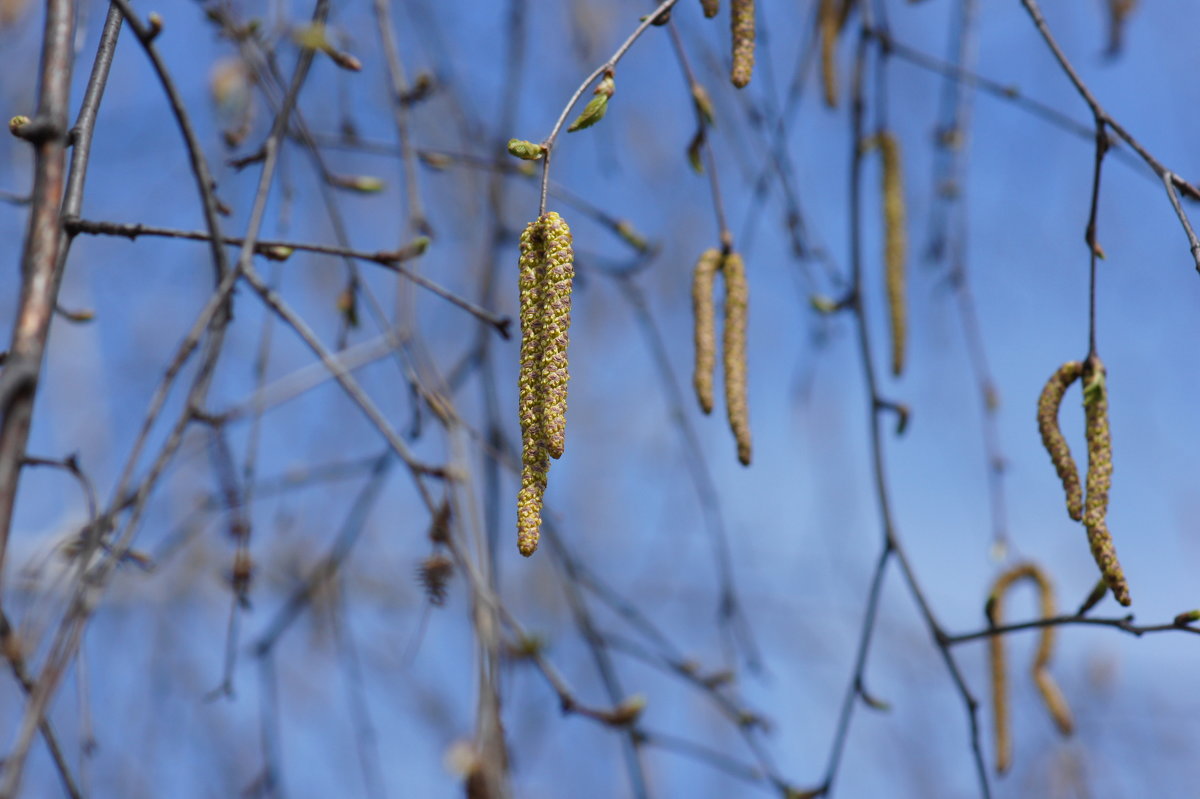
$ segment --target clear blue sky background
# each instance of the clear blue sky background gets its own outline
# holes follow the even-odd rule
[[[800,787],[820,779],[882,535],[870,480],[864,385],[850,318],[817,319],[807,297],[832,288],[789,254],[777,182],[765,207],[752,204],[749,187],[767,152],[723,74],[728,20],[707,21],[685,0],[674,16],[718,111],[714,143],[734,235],[755,228],[746,256],[751,285],[749,374],[755,465],[741,468],[723,420],[684,406],[718,487],[739,586],[767,669],[740,681],[747,702],[774,721],[769,745],[783,773]],[[966,187],[969,274],[1002,404],[999,413],[1012,558],[1034,558],[1053,575],[1061,608],[1074,609],[1096,578],[1082,528],[1069,520],[1033,420],[1038,391],[1059,363],[1086,355],[1087,252],[1083,242],[1093,158],[1091,144],[992,96],[975,98]],[[572,223],[582,281],[574,307],[569,451],[553,468],[547,506],[577,554],[709,669],[725,664],[716,621],[716,573],[678,429],[628,302],[598,270],[629,254],[618,239],[559,199],[550,201]],[[427,552],[424,515],[405,476],[395,469],[345,574],[345,627],[331,626],[329,608],[294,628],[276,656],[287,796],[364,796],[345,660],[332,645],[339,630],[353,637],[387,797],[458,796],[444,753],[473,730],[474,652],[463,580],[408,657],[425,609],[413,568]],[[1108,367],[1115,464],[1110,520],[1141,622],[1159,622],[1198,605],[1196,465],[1200,280],[1162,186],[1146,168],[1108,159],[1100,204],[1099,347]],[[243,656],[235,701],[202,702],[221,674],[231,548],[219,518],[203,517],[186,545],[153,574],[122,571],[87,637],[91,716],[100,748],[85,768],[96,796],[232,796],[260,769],[258,669]],[[897,58],[888,68],[889,122],[902,142],[910,229],[910,371],[882,389],[914,410],[908,434],[885,443],[897,525],[936,613],[950,632],[977,629],[994,574],[979,397],[945,267],[924,262],[940,79]],[[1110,629],[1064,628],[1053,668],[1077,719],[1074,739],[1058,739],[1025,673],[1036,636],[1010,638],[1016,764],[996,796],[1186,796],[1200,777],[1194,639],[1174,633],[1136,640]],[[51,457],[76,451],[105,498],[111,490],[163,365],[207,297],[212,277],[202,244],[79,238],[72,251],[61,302],[97,312],[89,326],[55,323],[30,451]],[[689,275],[697,253],[717,242],[707,184],[683,158],[693,127],[689,99],[664,31],[650,30],[620,65],[609,116],[595,129],[565,137],[554,159],[553,180],[661,243],[661,253],[637,279],[664,334],[675,381],[686,390],[691,361]],[[502,89],[506,3],[410,1],[395,5],[403,57],[410,71],[432,70],[448,88],[413,113],[417,146],[489,156],[497,136],[542,139],[578,82],[616,47],[649,4],[533,1],[516,130],[491,131]],[[897,572],[889,573],[867,681],[892,711],[856,714],[837,796],[977,796],[964,709]],[[1194,33],[1200,8],[1144,3],[1129,23],[1123,56],[1106,60],[1103,3],[1046,4],[1049,25],[1105,108],[1175,172],[1197,179]],[[143,53],[123,37],[99,121],[83,216],[197,229],[203,224],[180,139]],[[580,717],[561,717],[544,680],[519,663],[502,680],[517,797],[628,796],[617,736]],[[242,635],[251,642],[341,525],[361,478],[258,502],[253,549],[260,569]],[[52,471],[25,474],[4,597],[36,638],[57,613],[50,549],[86,512],[76,486]],[[808,227],[844,275],[847,268],[848,111],[824,109],[811,77],[787,140]],[[509,544],[515,481],[505,475],[500,564],[504,596],[516,614],[550,641],[550,656],[582,699],[601,706],[606,699],[545,552],[526,562]],[[333,385],[272,411],[263,423],[261,474],[379,452],[376,435]],[[319,58],[300,103],[315,130],[336,133],[341,92],[364,139],[393,141],[384,70],[367,5],[338,3],[332,18],[365,68],[349,77]],[[1091,118],[1016,1],[981,4],[977,70],[1088,125]],[[458,169],[420,172],[436,238],[420,268],[449,288],[471,295],[489,256],[482,236],[486,174]],[[209,109],[210,67],[231,52],[192,2],[153,5],[167,23],[159,41],[215,165],[228,157]],[[646,724],[750,760],[739,738],[703,696],[633,660],[617,658],[625,691],[647,695]],[[396,159],[329,151],[334,170],[384,177],[389,189],[371,198],[338,195],[355,248],[374,251],[404,243],[402,175]],[[767,38],[748,97],[776,108],[808,35],[813,3],[761,3]],[[162,555],[199,494],[214,489],[204,436],[187,442],[142,528],[140,546]],[[290,148],[281,164],[291,203],[275,188],[264,236],[333,241],[304,152]],[[285,294],[329,343],[335,341],[342,266],[332,259],[296,256],[280,269]],[[263,312],[246,290],[211,402],[218,409],[248,397]],[[647,762],[657,796],[769,795],[674,753],[653,752]],[[33,108],[37,10],[0,37],[8,65],[0,95],[8,116]],[[896,39],[942,58],[953,2],[887,3]],[[470,346],[476,323],[438,299],[420,295],[420,332],[443,370]],[[864,170],[868,296],[876,354],[885,353],[877,163]],[[5,330],[15,307],[24,208],[0,204],[0,240],[11,242],[0,307]],[[362,381],[399,427],[408,419],[409,398],[393,362],[362,369]],[[216,169],[231,233],[244,231],[258,169]],[[26,145],[0,140],[0,190],[25,192],[31,166]],[[72,753],[82,737],[77,679],[71,676],[53,712]],[[291,332],[277,327],[270,376],[280,377],[313,361]],[[537,213],[534,187],[514,179],[506,194],[505,222],[516,230]],[[497,342],[502,402],[514,436],[516,342]],[[975,695],[989,695],[983,644],[955,649]],[[75,88],[81,88],[103,14],[89,3]],[[1077,458],[1084,455],[1078,389],[1071,390],[1062,417]],[[31,762],[29,796],[57,791],[40,743]],[[515,248],[501,259],[500,312],[515,312]],[[15,684],[0,687],[0,718],[10,730],[22,707]],[[486,135],[465,136],[455,106],[489,125]],[[474,383],[457,398],[468,419],[481,419]],[[431,432],[415,445],[424,457],[439,458],[445,445]],[[1035,612],[1023,590],[1008,606],[1013,619]],[[268,117],[262,106],[248,149],[262,137]],[[249,428],[242,423],[232,439],[240,457]],[[362,267],[384,299],[390,283]],[[991,711],[981,711],[991,763]],[[848,84],[849,41],[838,61]],[[1110,598],[1096,613],[1121,613]]]

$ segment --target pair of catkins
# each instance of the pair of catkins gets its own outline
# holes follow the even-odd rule
[[[1037,417],[1042,441],[1064,486],[1068,512],[1071,518],[1084,524],[1092,554],[1104,579],[1117,601],[1126,606],[1132,604],[1129,591],[1106,520],[1113,465],[1108,411],[1105,367],[1099,357],[1093,353],[1084,362],[1070,361],[1064,364],[1050,377],[1039,398]],[[1085,497],[1076,466],[1058,423],[1058,412],[1067,389],[1077,380],[1082,380],[1088,456]]]
[[[521,331],[518,410],[522,436],[522,477],[518,500],[518,548],[522,555],[531,556],[539,544],[543,499],[547,484],[550,460],[560,458],[564,451],[567,390],[569,377],[567,356],[574,270],[571,232],[565,220],[556,212],[547,212],[528,224],[520,238],[519,281],[519,311]]]
[[[693,272],[692,293],[695,361],[693,383],[697,398],[704,413],[711,413],[714,405],[714,379],[716,368],[716,330],[714,292],[716,275],[720,273],[724,281],[723,326],[723,340],[722,345],[725,397],[728,421],[736,443],[739,462],[749,466],[751,459],[751,442],[747,394],[746,335],[749,290],[743,258],[735,252],[724,253],[714,248],[701,253]]]

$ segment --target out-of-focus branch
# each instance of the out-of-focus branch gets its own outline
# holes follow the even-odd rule
[[[291,251],[301,251],[360,260],[378,264],[400,275],[470,313],[494,328],[504,339],[510,336],[511,319],[493,313],[453,293],[431,280],[403,266],[403,262],[421,257],[425,250],[427,240],[417,239],[405,247],[389,251],[362,251],[336,246],[291,241],[263,240],[254,242],[253,252],[273,260],[283,260],[290,256]],[[143,236],[163,237],[196,241],[208,241],[211,237],[203,231],[190,231],[152,226],[139,223],[128,224],[75,218],[64,221],[68,231],[93,235],[109,235],[133,239]],[[222,240],[226,245],[242,247],[246,239],[226,236]]]

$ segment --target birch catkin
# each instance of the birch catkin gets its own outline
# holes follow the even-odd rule
[[[694,362],[693,383],[699,404],[705,414],[711,413],[714,402],[713,384],[716,362],[716,348],[715,315],[713,293],[715,275],[723,259],[718,249],[710,249],[702,253],[693,269],[692,300],[694,320]]]
[[[992,679],[995,732],[995,766],[997,773],[1005,773],[1011,765],[1012,745],[1008,699],[1006,662],[1002,635],[991,635],[989,639],[989,657]],[[1073,721],[1065,699],[1049,671],[1056,631],[1051,625],[1043,628],[1031,670],[1034,681],[1053,720],[1064,735],[1069,735],[1073,729]],[[1052,618],[1056,613],[1052,587],[1048,577],[1040,567],[1031,563],[1016,565],[999,576],[993,586],[988,598],[986,610],[990,625],[997,626],[1003,623],[1002,602],[1005,594],[1017,582],[1024,579],[1035,582],[1039,592],[1041,618]]]
[[[725,256],[722,267],[725,288],[723,330],[723,361],[725,384],[725,395],[728,420],[736,442],[739,461],[744,465],[749,465],[751,460],[751,445],[747,393],[747,369],[746,358],[747,340],[748,284],[743,260],[739,254],[731,253]]]
[[[518,547],[522,555],[529,556],[536,550],[540,534],[541,512],[548,471],[548,457],[544,455],[543,398],[542,366],[544,349],[542,285],[545,256],[545,244],[539,219],[528,224],[520,238],[519,287],[521,332],[518,410],[522,434],[522,480],[518,498]]]
[[[717,16],[719,9],[719,0],[701,0],[701,4],[703,11],[705,17],[711,18]]]
[[[1077,361],[1069,361],[1061,366],[1047,381],[1038,401],[1037,420],[1043,444],[1064,487],[1068,512],[1072,519],[1079,521],[1083,518],[1083,496],[1079,475],[1068,444],[1059,427],[1058,416],[1063,398],[1070,385],[1082,375],[1083,365]]]
[[[755,56],[755,0],[732,0],[731,7],[732,58],[731,81],[736,88],[743,88],[750,82]]]
[[[541,516],[544,494],[547,486],[549,465],[549,458],[542,442],[536,441],[526,445],[522,460],[522,482],[518,497],[518,548],[521,554],[527,557],[531,556],[538,547],[540,536]]]
[[[1108,416],[1105,367],[1097,355],[1091,355],[1083,367],[1084,406],[1088,452],[1087,491],[1083,509],[1083,522],[1087,529],[1089,544],[1096,563],[1118,602],[1126,606],[1131,604],[1128,586],[1118,559],[1112,537],[1107,527],[1106,518],[1112,471],[1111,437]]]
[[[906,253],[907,247],[906,216],[899,145],[893,134],[882,130],[875,138],[882,155],[882,178],[883,212],[885,228],[885,253],[886,285],[890,321],[892,352],[892,373],[897,376],[902,374],[905,360],[907,329],[906,280]]]
[[[531,222],[520,238],[519,280],[521,339],[518,410],[522,433],[522,482],[518,497],[518,549],[528,557],[536,550],[540,536],[541,514],[551,457],[558,458],[564,450],[568,367],[567,355],[573,273],[573,257],[569,227],[557,213],[550,212]]]
[[[543,329],[544,345],[542,365],[542,379],[544,393],[544,434],[548,454],[555,459],[560,458],[564,451],[568,380],[568,350],[572,287],[574,277],[572,239],[568,224],[554,211],[541,217],[545,248],[546,270],[543,287]]]
[[[522,434],[523,451],[528,450],[531,444],[542,438],[542,400],[543,392],[541,366],[543,360],[544,344],[542,317],[542,267],[545,256],[545,247],[540,228],[540,219],[529,223],[520,238],[519,281],[519,311],[521,331],[518,410]]]
[[[821,52],[821,71],[824,102],[830,108],[836,108],[838,100],[837,75],[835,59],[837,42],[840,29],[840,13],[837,0],[820,0],[818,12],[818,30]]]

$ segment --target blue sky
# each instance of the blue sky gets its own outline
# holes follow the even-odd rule
[[[801,787],[818,781],[846,682],[881,533],[870,473],[864,387],[851,318],[818,319],[807,297],[833,291],[790,255],[777,182],[760,208],[748,191],[767,151],[723,73],[728,21],[707,21],[685,0],[674,17],[719,118],[712,138],[734,235],[761,213],[746,257],[751,287],[749,362],[755,465],[741,468],[720,411],[703,418],[687,391],[691,364],[690,271],[698,252],[717,243],[707,182],[692,173],[683,154],[694,127],[689,98],[664,32],[651,29],[616,70],[617,93],[602,124],[561,140],[552,179],[660,244],[660,253],[636,279],[659,326],[734,547],[734,571],[766,668],[739,681],[745,700],[774,721],[768,744],[784,775]],[[1065,517],[1060,486],[1037,437],[1034,413],[1040,386],[1060,363],[1086,354],[1087,223],[1092,144],[991,95],[975,97],[965,188],[968,270],[995,382],[1012,555],[1037,560],[1053,575],[1061,608],[1074,609],[1096,579],[1082,528]],[[428,552],[424,515],[402,470],[394,469],[347,569],[342,591],[289,633],[276,657],[287,796],[366,796],[355,740],[352,691],[362,688],[388,797],[449,796],[460,790],[442,762],[449,746],[473,732],[475,660],[464,581],[457,580],[410,655],[425,609],[413,568]],[[712,669],[723,666],[715,566],[674,413],[629,303],[602,270],[630,252],[611,232],[553,196],[550,204],[572,223],[581,278],[575,301],[568,453],[552,469],[547,507],[577,556],[669,633],[676,647]],[[1200,282],[1162,186],[1146,168],[1107,159],[1099,211],[1098,341],[1108,369],[1115,470],[1109,519],[1142,622],[1161,622],[1195,606],[1197,337]],[[92,716],[100,747],[86,768],[96,796],[226,796],[246,786],[260,769],[258,668],[242,657],[235,701],[202,702],[221,674],[232,546],[212,515],[154,574],[122,570],[86,641]],[[902,143],[910,245],[911,368],[900,381],[882,375],[882,392],[914,409],[909,432],[885,443],[898,530],[937,615],[952,633],[976,629],[994,575],[979,396],[945,266],[924,262],[940,79],[896,57],[888,66],[888,120]],[[108,497],[163,365],[206,298],[212,279],[205,246],[187,242],[79,237],[64,280],[62,304],[96,310],[91,325],[55,324],[30,451],[54,457],[74,451]],[[1192,638],[1176,633],[1134,639],[1111,629],[1063,628],[1053,669],[1077,717],[1075,738],[1059,740],[1025,676],[1034,634],[1010,638],[1016,764],[996,796],[1073,795],[1067,774],[1080,773],[1090,796],[1180,795],[1196,782],[1197,693],[1190,688]],[[491,130],[502,94],[505,4],[440,3],[430,30],[428,2],[395,4],[402,53],[409,72],[434,71],[446,88],[413,111],[414,141],[423,148],[488,155],[498,138],[543,138],[577,83],[618,45],[647,4],[533,3],[515,130]],[[867,681],[893,710],[856,713],[837,796],[976,796],[964,710],[896,569],[888,575]],[[1197,176],[1191,10],[1147,4],[1131,18],[1122,57],[1106,60],[1103,6],[1097,2],[1045,9],[1058,41],[1107,110],[1175,172]],[[100,115],[83,216],[197,229],[203,224],[182,146],[143,54],[124,37]],[[561,717],[553,694],[529,666],[515,663],[502,680],[516,796],[628,796],[617,736],[580,717]],[[251,642],[339,529],[362,477],[257,502],[252,546],[260,571],[242,633]],[[811,77],[787,138],[808,228],[846,273],[849,112],[823,108]],[[503,597],[526,626],[547,636],[550,657],[583,699],[606,703],[547,552],[526,562],[509,543],[516,481],[504,475],[499,560]],[[335,385],[325,385],[264,417],[261,474],[380,452],[378,437]],[[384,68],[367,5],[336,4],[332,19],[365,69],[349,77],[319,58],[299,103],[316,131],[337,132],[341,91],[365,140],[394,141]],[[436,237],[419,268],[449,288],[471,296],[488,258],[484,173],[422,170],[419,177]],[[53,616],[57,596],[45,572],[20,591],[15,576],[84,516],[80,493],[58,473],[31,471],[24,475],[6,597],[34,639]],[[977,71],[1089,125],[1090,116],[1015,1],[980,8]],[[208,96],[211,65],[233,52],[191,3],[165,3],[161,44],[214,165],[226,158]],[[618,654],[624,690],[647,695],[646,725],[751,760],[735,731],[698,692]],[[389,188],[373,197],[337,195],[355,248],[374,251],[404,243],[402,172],[395,158],[328,151],[337,172],[382,176]],[[197,497],[215,488],[203,435],[186,442],[139,534],[139,547],[163,553]],[[307,158],[290,147],[270,202],[265,237],[333,241]],[[777,106],[808,33],[812,4],[760,3],[767,40],[747,97]],[[332,345],[343,269],[335,259],[295,256],[280,269],[284,295]],[[245,288],[211,403],[218,409],[248,398],[264,311]],[[768,795],[700,764],[653,750],[646,763],[657,796]],[[472,344],[477,323],[435,297],[418,295],[418,330],[443,371]],[[877,163],[864,169],[866,301],[876,354],[885,352]],[[952,2],[887,3],[896,39],[942,58]],[[409,395],[392,361],[361,369],[361,381],[399,428],[409,420]],[[216,168],[230,232],[244,231],[258,169]],[[508,435],[515,436],[515,341],[493,343]],[[0,140],[0,190],[24,191],[31,161],[21,141]],[[269,376],[279,378],[313,361],[291,332],[276,326]],[[14,243],[4,296],[14,297],[24,209],[0,204],[0,237]],[[533,185],[508,183],[503,222],[516,231],[537,213]],[[0,79],[0,95],[10,116],[33,106],[33,70]],[[32,63],[39,27],[33,16],[0,35],[0,48]],[[53,713],[77,753],[81,718],[73,675]],[[983,644],[954,650],[976,696],[989,695]],[[499,312],[515,313],[515,244],[499,258]],[[1084,457],[1079,389],[1068,393],[1062,423],[1078,459]],[[75,82],[78,96],[102,15],[90,8]],[[45,751],[35,745],[29,791],[53,788]],[[479,386],[472,382],[455,399],[466,419],[481,423]],[[448,444],[431,428],[414,446],[423,457],[440,458]],[[22,706],[14,685],[1,689],[0,718],[12,721]],[[390,309],[391,280],[365,264],[362,272]],[[350,632],[363,681],[334,642]],[[1020,590],[1007,615],[1028,618],[1035,603]],[[236,457],[244,455],[249,427],[231,430]],[[596,608],[603,627],[630,634],[614,616]],[[269,117],[260,105],[251,143],[263,137]],[[850,67],[850,36],[838,56],[844,84]],[[990,708],[981,711],[990,764]],[[1111,598],[1096,613],[1118,615]]]

